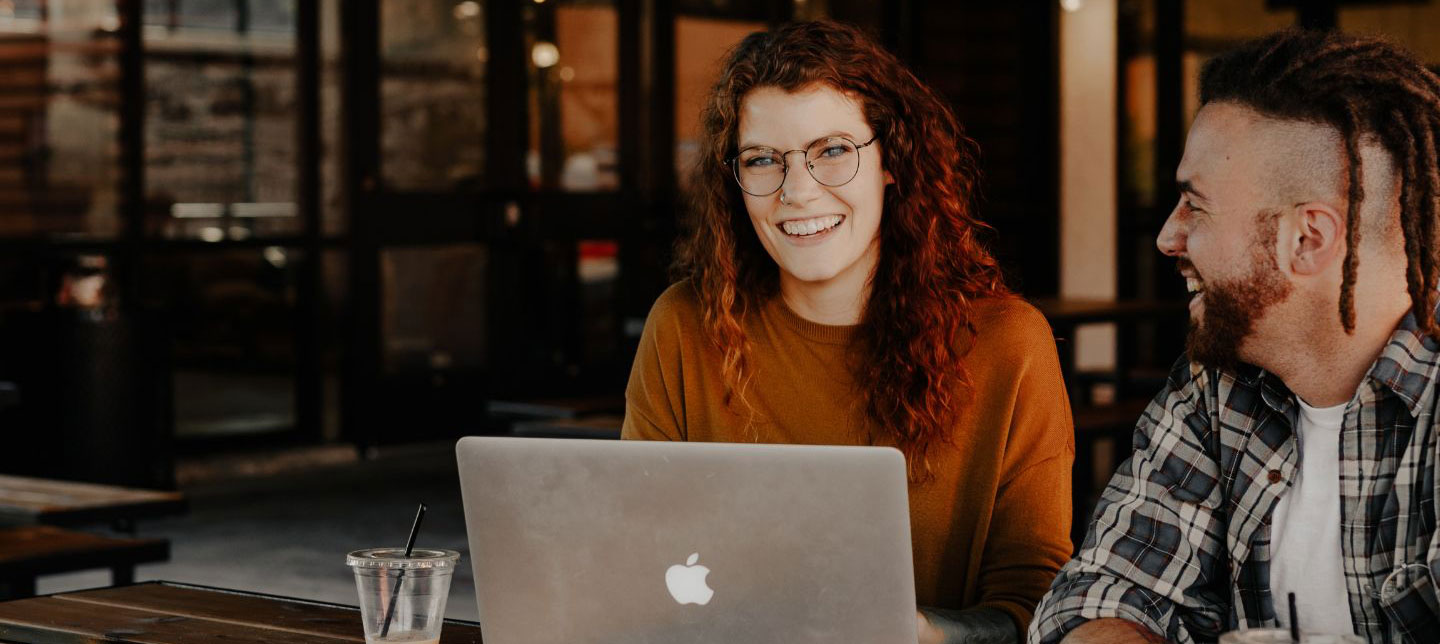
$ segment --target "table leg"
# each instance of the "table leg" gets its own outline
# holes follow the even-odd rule
[[[21,576],[0,581],[0,600],[7,600],[27,598],[35,596],[36,588],[36,581],[34,576]]]
[[[134,565],[120,565],[112,567],[111,571],[112,575],[112,585],[118,586],[123,585],[129,585],[134,583]]]
[[[137,532],[135,519],[128,517],[113,520],[112,528],[117,532],[131,536],[135,536]]]

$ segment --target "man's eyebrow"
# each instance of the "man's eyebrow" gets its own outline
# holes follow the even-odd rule
[[[1178,188],[1181,193],[1191,195],[1198,198],[1203,201],[1208,201],[1208,198],[1202,193],[1196,189],[1192,181],[1188,180],[1183,180],[1178,182]]]

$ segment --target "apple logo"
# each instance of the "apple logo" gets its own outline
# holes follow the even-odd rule
[[[688,558],[685,565],[676,564],[669,567],[665,576],[667,588],[674,599],[681,605],[691,604],[706,605],[713,598],[714,591],[706,584],[706,578],[711,571],[705,566],[697,564],[699,553],[692,553]]]

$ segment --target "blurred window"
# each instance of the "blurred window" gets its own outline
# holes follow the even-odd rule
[[[300,249],[275,246],[196,253],[178,253],[148,258],[143,266],[144,292],[148,300],[163,304],[172,340],[175,434],[182,439],[203,439],[292,430],[295,424],[296,343],[294,337],[300,264],[306,259]]]
[[[1121,196],[1135,205],[1148,207],[1169,201],[1174,195],[1155,195],[1156,84],[1155,35],[1156,3],[1166,0],[1123,0],[1120,4],[1122,39],[1132,43],[1122,55],[1120,83],[1125,84],[1120,133],[1122,157]],[[1198,109],[1198,77],[1200,69],[1209,58],[1246,40],[1295,25],[1298,13],[1292,8],[1270,8],[1266,0],[1206,0],[1183,2],[1184,48],[1182,55],[1182,95],[1183,125],[1186,132]]]
[[[300,234],[304,226],[295,204],[297,186],[294,1],[238,2],[231,0],[148,0],[146,4],[144,39],[146,110],[145,135],[145,171],[148,233],[162,237],[214,241]]]
[[[6,69],[0,76],[0,237],[51,236],[113,238],[119,234],[120,167],[119,122],[119,19],[115,2],[0,1],[0,64]]]
[[[689,186],[691,173],[698,158],[701,131],[700,112],[719,74],[724,55],[750,33],[766,29],[764,22],[688,16],[678,16],[675,23],[676,74],[675,97],[675,170],[678,183],[682,190]]]
[[[618,17],[613,2],[605,0],[557,0],[540,4],[526,2],[525,17],[528,57],[531,142],[527,154],[527,175],[532,187],[584,192],[617,190],[620,182],[617,161],[618,121]]]
[[[1433,69],[1440,69],[1440,4],[1433,1],[1428,2],[1366,6],[1341,6],[1338,13],[1338,27],[1347,32],[1362,34],[1380,35],[1406,47]]]
[[[484,73],[489,54],[486,44],[484,3],[473,0],[381,0],[381,34],[380,125],[381,175],[386,189],[401,191],[439,191],[480,188],[485,174],[486,98],[488,84]]]
[[[1186,131],[1199,108],[1198,79],[1200,69],[1208,59],[1245,41],[1296,25],[1299,13],[1293,8],[1271,7],[1267,0],[1192,0],[1184,3],[1185,48],[1182,72],[1184,82],[1183,107],[1185,116],[1184,123]]]
[[[327,237],[348,232],[349,224],[345,208],[341,158],[345,149],[343,141],[344,123],[341,93],[342,62],[339,7],[342,0],[320,0],[320,111],[321,133],[320,168],[320,204],[321,234]]]
[[[381,251],[382,335],[383,371],[388,375],[480,370],[486,366],[487,348],[487,248],[479,244],[455,244],[442,246],[388,248]]]

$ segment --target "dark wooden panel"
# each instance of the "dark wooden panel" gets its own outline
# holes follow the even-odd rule
[[[34,644],[76,644],[96,642],[125,642],[137,644],[185,644],[218,641],[243,643],[254,642],[364,642],[363,631],[357,608],[242,592],[163,583],[150,583],[0,603],[0,641]],[[441,639],[448,644],[481,644],[480,627],[474,623],[446,621]]]
[[[105,606],[107,613],[110,606],[225,623],[247,624],[262,620],[275,629],[354,641],[363,641],[363,631],[357,610],[306,603],[283,601],[259,596],[235,594],[160,584],[146,584],[136,586],[104,589],[60,595],[60,599],[83,604]]]
[[[1056,70],[1055,3],[900,3],[894,43],[898,54],[907,59],[916,74],[948,100],[967,132],[981,147],[980,163],[983,175],[977,212],[982,219],[996,228],[991,246],[1013,284],[1028,296],[1052,295],[1058,291],[1059,206],[1058,183],[1058,74]]]
[[[93,604],[54,597],[46,597],[0,603],[0,639],[25,643],[86,644],[94,642],[121,642],[135,644],[187,644],[197,642],[225,641],[237,644],[295,644],[319,642],[363,642],[363,636],[347,638],[318,636],[312,633],[300,633],[236,623],[169,615],[162,612],[110,607],[100,610]],[[249,617],[252,623],[266,617],[262,614]]]

